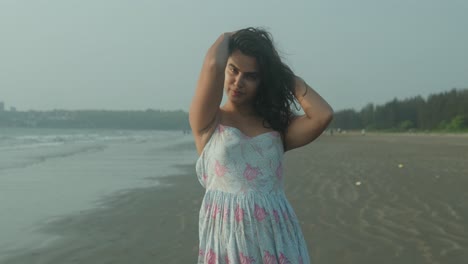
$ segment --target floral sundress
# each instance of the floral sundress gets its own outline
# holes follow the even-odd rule
[[[216,264],[221,263],[225,264],[274,263],[310,263],[307,247],[297,218],[284,193],[283,174],[284,151],[280,134],[275,131],[268,132],[252,137],[245,135],[238,129],[234,127],[218,124],[198,159],[196,163],[196,172],[199,181],[206,190],[199,213],[199,248],[198,263]]]

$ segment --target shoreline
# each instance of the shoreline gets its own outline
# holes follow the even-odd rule
[[[22,130],[0,138],[0,196],[2,201],[0,205],[0,259],[4,259],[6,255],[18,249],[24,249],[19,254],[60,241],[63,236],[56,232],[41,232],[41,228],[48,224],[71,214],[79,216],[95,208],[104,206],[102,201],[115,194],[121,194],[129,190],[159,185],[159,177],[180,174],[181,170],[176,168],[177,164],[189,164],[193,162],[195,152],[184,142],[193,142],[192,137],[156,132],[136,132],[122,133],[118,131],[106,132],[100,131],[95,133],[81,130],[66,132],[58,131],[30,132]],[[177,150],[167,151],[171,145],[178,146]]]
[[[78,212],[49,222],[43,226],[38,228],[39,232],[60,238],[44,247],[28,250],[19,249],[10,252],[2,262],[6,264],[35,263],[39,264],[66,263],[99,263],[193,263],[198,253],[198,214],[203,194],[203,190],[195,175],[195,165],[176,165],[183,173],[154,178],[160,183],[156,186],[132,189],[119,191],[102,199],[95,208]]]

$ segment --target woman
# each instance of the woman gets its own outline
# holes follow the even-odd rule
[[[195,140],[197,150],[200,156],[195,165],[199,181],[206,190],[199,216],[199,252],[198,263],[309,263],[309,256],[298,220],[283,192],[283,158],[284,152],[303,146],[311,142],[320,135],[332,119],[333,112],[328,103],[300,78],[294,75],[290,68],[283,63],[274,47],[269,32],[256,28],[246,28],[233,33],[222,34],[210,48],[206,54],[193,100],[190,108],[189,119]],[[306,115],[294,116],[291,107],[296,99],[304,111]],[[220,107],[223,94],[223,85],[228,101]]]

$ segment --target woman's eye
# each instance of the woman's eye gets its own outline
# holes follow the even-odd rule
[[[254,81],[255,81],[257,77],[253,75],[249,75],[248,74],[247,79]]]

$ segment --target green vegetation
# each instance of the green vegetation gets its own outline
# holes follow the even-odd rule
[[[372,131],[390,131],[394,132],[401,131],[421,131],[444,132],[468,132],[468,89],[457,90],[452,88],[452,91],[429,95],[426,101],[420,96],[403,100],[399,100],[395,99],[383,105],[378,105],[368,104],[358,112],[352,109],[348,109],[336,112],[334,119],[329,127],[334,129],[355,130],[359,130],[364,129]]]
[[[98,128],[121,129],[146,129],[169,130],[189,130],[188,114],[182,110],[174,111],[166,111],[149,109],[145,111],[116,111],[94,110],[86,110],[72,111],[64,110],[42,111],[27,111],[23,112],[19,111],[0,111],[0,127],[26,127],[49,128]]]
[[[456,132],[464,133],[468,132],[468,89],[460,90],[454,89],[448,92],[430,95],[426,100],[419,96],[402,100],[395,99],[382,105],[368,104],[359,111],[348,109],[337,111],[329,128],[347,130],[392,131],[390,132],[409,131]],[[120,129],[145,129],[168,130],[190,130],[188,119],[188,113],[181,110],[175,111],[168,111],[148,109],[144,111],[122,111],[88,110],[71,111],[65,110],[41,111],[0,111],[0,127],[25,127],[48,128],[97,128]]]

